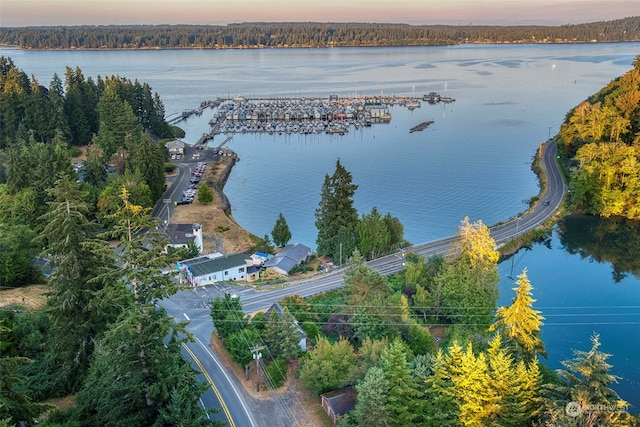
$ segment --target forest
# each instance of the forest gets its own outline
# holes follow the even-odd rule
[[[569,202],[572,208],[578,212],[605,217],[622,217],[640,220],[640,55],[633,61],[633,68],[622,76],[614,80],[568,113],[557,136],[563,164],[570,182]]]
[[[165,123],[163,103],[149,85],[117,76],[85,78],[80,69],[67,68],[63,79],[54,74],[47,88],[15,67],[10,58],[0,58],[0,288],[47,282],[46,307],[36,311],[4,306],[0,311],[0,426],[34,425],[44,412],[49,414],[38,425],[63,426],[175,425],[192,426],[215,425],[197,402],[203,391],[190,364],[181,356],[181,345],[191,338],[183,323],[177,323],[155,304],[180,289],[163,270],[189,255],[185,252],[165,252],[166,236],[158,232],[159,221],[149,211],[163,191],[166,154],[162,142],[180,132]],[[451,251],[458,256],[425,259],[404,251],[403,227],[396,218],[376,211],[359,215],[352,206],[357,185],[338,160],[334,174],[325,176],[316,213],[319,254],[347,259],[344,289],[309,298],[285,297],[282,316],[245,316],[238,299],[230,296],[211,301],[211,317],[219,337],[235,361],[245,367],[253,360],[249,347],[265,346],[265,376],[274,388],[283,381],[289,365],[296,361],[301,385],[316,394],[352,386],[358,393],[353,411],[339,422],[343,426],[484,426],[558,425],[635,426],[639,421],[610,386],[617,380],[595,334],[590,348],[577,349],[574,358],[565,362],[564,368],[552,373],[540,360],[547,355],[539,333],[545,314],[533,308],[535,291],[524,270],[519,277],[512,305],[497,308],[498,252],[485,224],[464,219],[457,231],[461,243]],[[572,202],[583,207],[616,183],[631,183],[635,154],[618,163],[605,159],[604,166],[588,163],[590,153],[609,152],[596,147],[611,144],[625,154],[638,145],[639,58],[630,71],[570,113],[558,137],[572,174]],[[369,268],[364,260],[400,249],[403,269],[389,278]],[[74,406],[55,411],[46,400],[72,395]],[[308,352],[300,353],[293,316],[309,338]],[[285,243],[290,237],[283,217],[273,233],[275,243]],[[72,159],[82,152],[86,148],[83,173],[73,167]],[[569,401],[589,410],[568,414],[566,408]],[[44,260],[48,273],[45,278],[34,257]]]
[[[46,306],[41,310],[29,311],[20,306],[3,306],[0,312],[0,426],[32,426],[43,413],[48,413],[47,425],[81,426],[99,425],[196,426],[214,425],[198,403],[203,390],[191,365],[181,355],[182,344],[190,337],[184,326],[156,307],[158,301],[178,291],[178,285],[161,271],[181,257],[189,257],[186,252],[165,253],[166,236],[158,232],[159,220],[151,215],[151,207],[164,191],[165,148],[161,141],[174,133],[165,121],[162,103],[148,85],[116,76],[85,80],[81,70],[67,68],[64,82],[55,74],[46,88],[15,67],[10,58],[0,57],[0,289],[4,290],[35,283],[47,283]],[[46,400],[72,395],[76,404],[69,411],[55,410]],[[73,168],[72,158],[81,154],[80,147],[88,147],[83,169]],[[42,265],[33,261],[40,258],[47,275],[43,276]]]
[[[316,48],[339,47],[410,46],[431,46],[470,43],[566,43],[627,42],[640,40],[640,15],[616,20],[554,26],[481,26],[470,23],[466,25],[418,25],[379,23],[318,23],[314,22],[296,23],[240,23],[225,25],[161,25],[18,27],[0,27],[0,44],[16,46],[26,49],[166,49],[199,48],[215,49],[230,48],[278,48],[293,47]]]

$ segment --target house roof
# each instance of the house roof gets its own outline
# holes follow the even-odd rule
[[[176,148],[184,149],[186,144],[184,141],[177,139],[176,139],[166,143],[165,145],[167,149]]]
[[[267,268],[272,267],[276,267],[288,272],[296,265],[307,258],[311,250],[304,245],[299,243],[295,244],[291,244],[284,247],[273,257],[263,264],[263,267]]]
[[[169,238],[171,244],[186,244],[194,239],[193,228],[194,228],[193,224],[172,224],[168,224],[165,232]]]
[[[275,311],[277,315],[280,319],[283,319],[283,312],[284,308],[278,303],[273,303],[265,313],[265,320],[269,321],[272,311]],[[293,322],[295,325],[299,333],[301,338],[306,338],[307,336],[306,332],[300,327],[296,318],[291,314],[293,318]]]
[[[209,274],[229,269],[230,268],[244,266],[246,265],[246,261],[250,257],[243,253],[238,254],[233,254],[211,259],[212,258],[202,257],[186,263],[194,276],[200,276]]]
[[[322,394],[321,397],[326,400],[336,415],[344,415],[355,407],[355,400],[358,392],[351,387],[348,387]]]

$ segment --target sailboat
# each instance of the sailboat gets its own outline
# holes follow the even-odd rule
[[[447,90],[447,82],[445,82],[444,91],[444,96],[440,97],[440,101],[446,103],[451,103],[455,101],[455,99],[447,96],[446,94]]]
[[[420,108],[421,106],[420,102],[415,98],[415,84],[413,87],[413,91],[411,99],[406,103],[406,105],[409,110],[413,110],[417,108]]]

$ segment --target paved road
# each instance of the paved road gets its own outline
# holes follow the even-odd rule
[[[272,289],[265,291],[257,291],[250,287],[228,284],[213,285],[180,292],[162,304],[170,314],[181,320],[192,320],[188,327],[197,339],[197,343],[190,345],[199,360],[198,369],[204,371],[220,392],[223,407],[227,408],[227,412],[232,425],[245,426],[255,425],[255,419],[247,408],[246,397],[233,379],[226,375],[220,364],[206,346],[213,330],[207,304],[209,300],[225,293],[230,293],[239,297],[245,311],[249,313],[264,309],[288,295],[297,294],[304,297],[320,293],[343,286],[343,270],[338,270],[289,284],[285,287]],[[556,161],[557,148],[555,143],[549,142],[542,147],[542,159],[540,165],[547,178],[547,184],[540,196],[539,202],[526,212],[501,224],[491,228],[491,235],[499,246],[524,233],[536,228],[553,215],[564,199],[567,189]],[[458,237],[454,236],[409,247],[405,251],[428,257],[438,254],[445,255],[450,254]],[[402,269],[402,254],[393,254],[368,262],[370,266],[386,276]],[[204,395],[205,405],[220,406],[213,398]]]

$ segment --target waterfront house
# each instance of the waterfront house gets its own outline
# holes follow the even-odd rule
[[[263,268],[268,269],[272,269],[282,275],[288,275],[292,268],[308,261],[312,254],[311,249],[306,246],[299,243],[294,244],[290,244],[283,247],[279,252],[266,262],[263,264]]]
[[[253,265],[253,261],[248,255],[244,253],[225,255],[218,253],[213,253],[204,256],[178,262],[177,268],[180,273],[181,281],[191,286],[201,286],[229,281],[240,281],[251,282],[259,278],[259,268]]]

